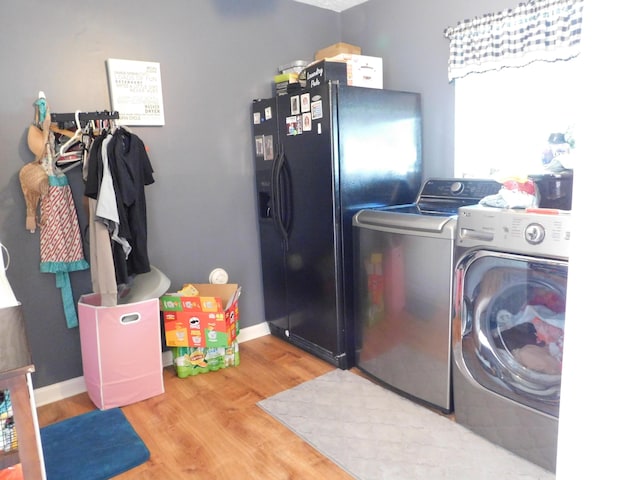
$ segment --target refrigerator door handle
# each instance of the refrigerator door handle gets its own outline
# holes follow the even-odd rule
[[[288,234],[285,226],[283,222],[283,211],[282,200],[283,191],[281,181],[284,157],[284,153],[281,147],[280,147],[274,161],[272,169],[271,182],[273,205],[273,218],[277,228],[282,238],[285,250],[288,250]]]
[[[293,214],[292,185],[291,174],[285,153],[282,154],[282,177],[283,181],[282,185],[283,187],[281,192],[282,196],[281,200],[283,209],[281,212],[281,218],[287,239],[290,237]]]

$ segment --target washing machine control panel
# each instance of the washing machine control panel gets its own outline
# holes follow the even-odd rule
[[[525,227],[524,232],[524,238],[529,244],[536,245],[541,244],[545,237],[545,227],[537,223],[531,223]]]
[[[485,247],[493,250],[567,259],[569,255],[570,231],[570,213],[566,212],[556,213],[534,213],[523,210],[509,209],[500,209],[475,205],[460,208],[457,222],[456,243],[458,247],[472,248]]]

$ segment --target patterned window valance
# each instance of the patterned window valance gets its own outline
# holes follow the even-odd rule
[[[471,73],[480,73],[505,67],[519,67],[538,60],[548,61],[565,60],[578,56],[581,35],[583,4],[585,0],[535,0],[515,8],[461,22],[455,27],[450,27],[445,30],[445,37],[450,39],[449,82]]]

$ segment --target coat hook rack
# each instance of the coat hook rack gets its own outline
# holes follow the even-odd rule
[[[106,111],[86,112],[79,112],[79,119],[81,124],[94,120],[115,120],[119,119],[119,112],[115,111]],[[76,113],[51,113],[51,121],[57,123],[59,125],[64,124],[68,126],[72,124],[77,128],[81,128],[83,125],[79,126],[75,125],[76,117]]]

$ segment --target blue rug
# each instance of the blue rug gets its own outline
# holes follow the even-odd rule
[[[148,449],[128,421],[120,408],[105,410],[96,410],[41,428],[41,438],[46,472],[48,480],[104,480],[109,479],[147,461],[151,457]]]

